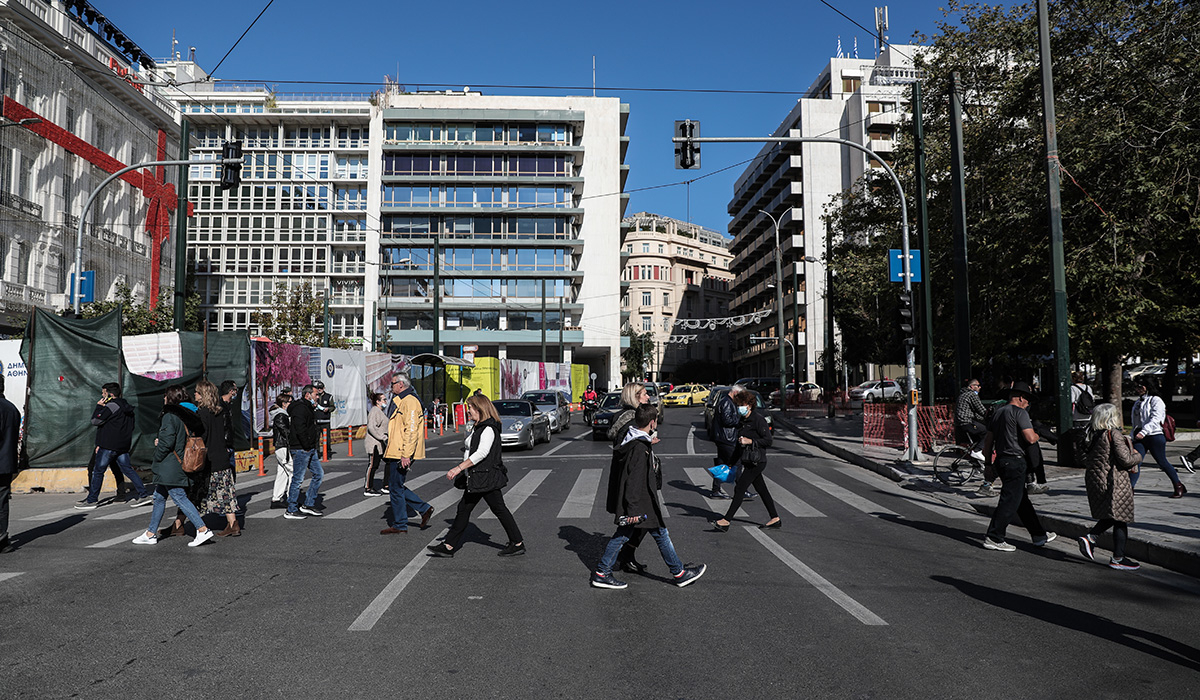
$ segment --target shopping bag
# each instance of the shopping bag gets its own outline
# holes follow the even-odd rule
[[[727,483],[735,481],[736,477],[736,467],[728,465],[721,464],[705,469],[716,480]]]

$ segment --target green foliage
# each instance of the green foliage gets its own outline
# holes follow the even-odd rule
[[[1200,111],[1195,108],[1200,63],[1195,56],[1195,40],[1200,31],[1200,7],[1184,0],[1076,0],[1051,4],[1051,48],[1054,72],[1065,260],[1072,359],[1112,368],[1130,353],[1158,357],[1200,344],[1200,272],[1193,263],[1200,240]],[[997,367],[1035,364],[1052,355],[1052,297],[1044,137],[1036,14],[1032,4],[1002,7],[951,2],[936,37],[917,40],[934,48],[923,57],[929,217],[936,357],[944,362],[952,360],[954,312],[949,130],[950,74],[958,71],[964,87],[964,147],[973,364]],[[842,241],[833,254],[835,311],[845,330],[847,359],[885,360],[887,349],[870,345],[878,336],[868,317],[879,296],[886,248],[898,246],[898,202],[886,180],[868,177],[829,219]],[[911,220],[915,221],[914,153],[909,128],[902,131],[895,166],[908,194]],[[891,319],[882,307],[874,318]],[[896,284],[884,296],[895,297]]]
[[[633,376],[639,379],[645,376],[645,372],[653,357],[653,335],[648,332],[642,333],[632,330],[626,334],[630,339],[629,347],[622,351],[622,358],[625,369],[624,373],[628,376]]]
[[[174,288],[161,289],[157,305],[151,310],[148,300],[135,300],[131,288],[124,283],[117,283],[115,290],[115,299],[98,301],[82,304],[80,308],[80,318],[94,318],[122,307],[122,335],[136,335],[174,331]],[[193,291],[185,297],[184,331],[198,331],[202,329],[199,295]]]
[[[260,327],[263,336],[274,342],[317,347],[323,347],[325,314],[323,298],[314,294],[311,283],[305,282],[293,289],[277,288],[273,297],[270,312],[254,312],[252,322]],[[359,349],[363,346],[359,340],[330,335],[328,347],[346,349]]]

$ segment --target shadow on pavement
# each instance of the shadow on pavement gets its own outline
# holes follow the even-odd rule
[[[1200,671],[1200,649],[1161,635],[1127,626],[1095,614],[1012,592],[998,589],[947,576],[932,576],[931,580],[955,587],[962,593],[979,601],[1069,629],[1090,634],[1098,638],[1122,645],[1132,650],[1144,653],[1195,671]]]
[[[10,535],[10,546],[15,550],[41,537],[58,534],[82,522],[87,518],[82,514],[74,514],[52,522],[21,532]]]
[[[584,568],[591,572],[600,560],[611,535],[594,532],[588,532],[576,526],[560,526],[558,537],[566,543],[565,549],[576,554]]]

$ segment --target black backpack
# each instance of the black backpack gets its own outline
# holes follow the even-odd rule
[[[1095,402],[1093,397],[1089,391],[1084,387],[1079,385],[1074,385],[1080,387],[1081,391],[1074,404],[1074,410],[1079,413],[1085,415],[1091,415],[1095,406]]]

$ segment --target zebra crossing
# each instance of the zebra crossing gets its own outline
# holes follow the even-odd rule
[[[931,514],[950,519],[978,518],[974,512],[953,508],[928,495],[906,489],[852,466],[820,467],[788,467],[767,471],[773,478],[763,477],[782,515],[797,518],[849,517],[830,509],[830,503],[873,517],[907,517],[927,517]],[[535,500],[550,502],[548,511],[561,520],[611,519],[604,507],[607,469],[570,466],[546,468],[519,468],[512,471],[504,499],[514,514]],[[667,477],[660,499],[665,517],[684,508],[694,509],[701,504],[714,514],[723,514],[730,502],[707,497],[712,481],[705,468],[679,465],[687,457],[667,457],[664,461]],[[327,471],[321,490],[322,502],[327,509],[323,520],[340,522],[375,517],[388,507],[389,499],[363,496],[361,476],[357,471],[335,470]],[[68,509],[57,509],[20,518],[33,524],[75,517],[83,519],[67,531],[103,524],[149,518],[149,509],[116,508],[85,512]],[[431,465],[427,470],[408,479],[406,483],[439,512],[451,511],[463,493],[445,480],[443,471]],[[281,519],[285,509],[268,509],[274,474],[239,480],[238,491],[248,521]],[[124,544],[140,533],[141,529],[80,542],[86,549],[107,549]],[[474,516],[484,521],[496,518],[490,510],[479,511]],[[671,473],[686,475],[686,481],[669,482]],[[743,506],[735,516],[739,518],[753,519]],[[820,509],[812,502],[820,494]]]

